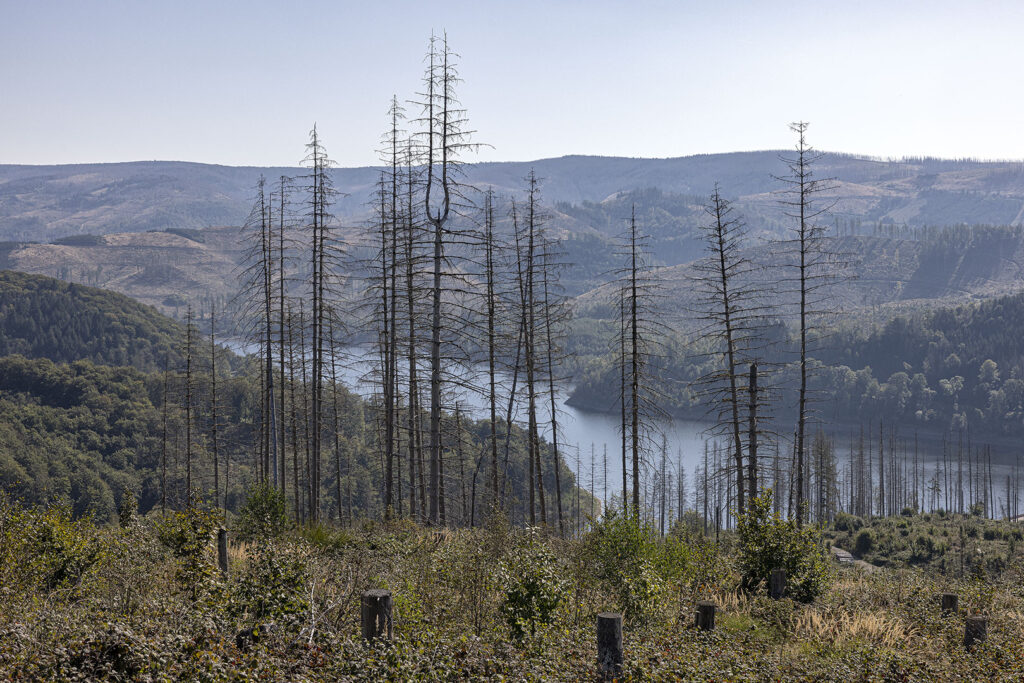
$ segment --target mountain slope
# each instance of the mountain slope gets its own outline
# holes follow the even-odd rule
[[[160,314],[154,309],[121,294],[66,282],[43,276],[0,270],[0,356],[17,354],[32,358],[46,358],[58,362],[86,360],[105,365],[131,366],[144,370],[154,370],[161,366],[168,353],[176,357],[175,348],[183,333],[180,325]]]
[[[46,241],[67,235],[191,228],[239,224],[247,214],[257,177],[302,176],[302,168],[232,167],[192,163],[150,161],[112,164],[86,164],[55,166],[0,166],[0,239]],[[1020,224],[1024,216],[1024,165],[1018,162],[986,162],[920,159],[884,161],[832,153],[823,155],[815,167],[818,178],[836,178],[836,214],[855,220],[915,225],[946,225],[962,223]],[[524,162],[495,162],[466,165],[466,182],[506,193],[521,190],[524,176],[533,168],[543,181],[543,194],[547,203],[599,202],[618,192],[651,187],[675,194],[706,196],[718,180],[727,196],[738,198],[744,209],[770,220],[778,217],[776,176],[786,173],[778,152],[764,151],[657,159],[572,156]],[[365,216],[378,170],[367,168],[335,168],[334,183],[346,195],[340,198],[334,212],[345,221]]]

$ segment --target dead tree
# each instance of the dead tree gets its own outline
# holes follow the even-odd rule
[[[730,202],[724,198],[716,184],[705,210],[707,219],[700,228],[707,255],[695,265],[695,283],[697,291],[697,318],[703,323],[702,338],[712,344],[708,352],[714,359],[721,358],[720,367],[698,379],[699,391],[710,399],[710,409],[714,413],[716,433],[728,437],[732,453],[738,511],[745,508],[745,488],[750,497],[756,496],[756,389],[748,391],[749,421],[748,430],[749,469],[745,487],[742,427],[740,409],[743,401],[741,385],[758,343],[758,330],[762,312],[758,285],[753,276],[756,267],[743,253],[746,228],[741,217],[735,214]],[[756,388],[756,376],[751,381]]]
[[[184,348],[185,364],[185,376],[184,381],[183,404],[185,416],[186,440],[186,486],[187,504],[190,509],[194,505],[194,499],[192,477],[193,444],[192,433],[192,412],[194,400],[194,381],[192,368],[196,330],[194,321],[192,308],[189,304],[186,316],[186,336]]]
[[[544,327],[545,370],[548,380],[548,392],[550,400],[550,412],[552,456],[556,502],[560,533],[565,536],[565,526],[563,515],[560,468],[561,460],[558,431],[557,386],[560,380],[557,369],[561,366],[562,352],[565,335],[564,324],[569,313],[558,287],[558,274],[561,266],[554,251],[556,247],[550,239],[544,238],[541,247],[541,261],[540,266],[542,295],[540,308]]]
[[[260,421],[257,436],[257,470],[261,481],[269,481],[272,467],[276,477],[276,439],[271,438],[273,428],[272,405],[273,384],[272,333],[273,310],[272,312],[274,259],[273,254],[274,237],[265,180],[261,175],[257,185],[254,203],[240,233],[243,249],[243,267],[237,305],[244,323],[243,336],[258,347],[260,355]]]
[[[217,380],[217,364],[216,359],[217,353],[215,307],[211,302],[210,315],[210,390],[209,399],[210,421],[209,426],[212,450],[212,457],[214,469],[214,506],[219,508],[221,491],[220,484],[220,461],[218,409]],[[224,499],[226,508],[227,484],[227,475],[225,471],[225,480]]]
[[[783,289],[795,295],[798,303],[799,340],[798,344],[799,384],[797,408],[795,482],[797,525],[802,525],[805,514],[805,477],[806,431],[810,398],[808,384],[810,354],[819,339],[822,318],[825,314],[828,289],[843,266],[843,260],[829,245],[825,224],[820,220],[833,204],[821,202],[821,194],[833,188],[831,179],[815,178],[814,165],[822,157],[806,141],[807,122],[797,122],[789,126],[797,136],[797,143],[793,154],[781,157],[788,169],[788,174],[777,179],[785,185],[779,196],[783,211],[793,223],[789,236],[780,242],[785,272],[781,279]]]
[[[333,165],[314,125],[306,147],[307,153],[304,163],[309,170],[306,180],[307,203],[306,210],[306,228],[310,238],[310,275],[307,283],[311,305],[310,318],[311,383],[310,388],[310,457],[308,462],[309,478],[309,514],[312,521],[318,519],[320,510],[321,462],[323,427],[323,397],[324,363],[326,343],[326,328],[334,271],[338,265],[343,252],[336,234],[337,228],[330,209],[337,196],[329,171]],[[305,371],[305,358],[303,354],[303,368]]]
[[[423,164],[425,172],[423,203],[425,217],[432,228],[432,268],[430,290],[430,489],[429,522],[436,525],[441,522],[441,411],[443,371],[442,364],[442,295],[444,288],[445,247],[450,238],[450,220],[454,214],[453,209],[463,197],[459,185],[461,154],[476,147],[469,140],[466,116],[457,99],[456,87],[459,82],[455,55],[449,48],[446,36],[439,39],[432,36],[427,58],[428,63],[420,105],[422,109],[420,138]]]
[[[659,373],[649,371],[651,363],[662,356],[662,341],[666,335],[665,314],[657,309],[662,295],[659,280],[654,276],[646,255],[646,237],[640,233],[634,205],[620,252],[627,264],[618,270],[616,285],[619,291],[620,321],[616,342],[621,379],[620,400],[623,416],[623,508],[637,520],[641,520],[640,501],[641,475],[645,460],[644,453],[651,449],[656,421],[668,419],[662,406],[664,402],[659,380]],[[629,430],[628,448],[631,460],[632,484],[632,505],[627,505],[625,454],[627,449],[625,433]]]

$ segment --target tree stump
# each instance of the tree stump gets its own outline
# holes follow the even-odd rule
[[[975,643],[983,642],[987,636],[987,625],[988,617],[981,615],[969,615],[966,620],[964,644],[968,649],[972,648]]]
[[[392,639],[392,598],[390,590],[375,589],[364,592],[361,601],[361,617],[362,637],[369,642],[381,637],[387,640]]]
[[[623,654],[622,649],[622,618],[620,613],[603,612],[598,615],[597,622],[598,673],[601,681],[610,681],[622,675]]]
[[[227,576],[228,570],[227,533],[225,528],[220,528],[217,533],[218,555],[218,562],[221,573],[225,576]]]
[[[697,628],[707,631],[714,630],[715,624],[715,620],[716,604],[710,601],[701,601],[697,602],[696,623]]]
[[[775,600],[779,600],[783,598],[785,594],[786,584],[786,573],[784,569],[775,569],[771,571],[770,584],[770,597]]]
[[[954,593],[947,593],[941,593],[941,610],[944,616],[958,611],[958,594]]]

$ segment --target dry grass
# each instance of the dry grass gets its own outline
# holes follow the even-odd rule
[[[250,543],[245,541],[233,541],[229,540],[228,547],[228,551],[229,567],[238,567],[244,565],[248,560]]]
[[[834,644],[841,644],[853,641],[860,641],[887,648],[896,648],[908,645],[917,634],[917,630],[898,619],[884,614],[856,612],[852,613],[838,613],[809,609],[796,616],[793,632],[796,637],[801,639],[822,641]]]

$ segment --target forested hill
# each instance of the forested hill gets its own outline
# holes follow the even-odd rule
[[[150,307],[118,293],[71,283],[43,276],[0,270],[0,356],[18,354],[31,358],[47,358],[56,362],[86,360],[105,365],[128,366],[150,371],[162,367],[166,354],[177,355],[175,350],[183,335],[183,327]]]
[[[829,335],[814,355],[817,369],[811,381],[822,417],[845,422],[886,420],[936,430],[952,427],[968,427],[978,434],[1024,437],[1024,293],[983,301],[899,316],[875,328],[847,325]],[[692,382],[714,368],[706,346],[700,348],[674,343],[656,360],[651,375],[674,378],[670,392],[670,409],[681,416],[700,417],[707,411],[700,396],[689,388]],[[591,362],[577,384],[571,401],[577,405],[604,411],[615,405],[606,397],[618,395],[619,369],[605,357]],[[793,390],[797,378],[792,364],[794,340],[785,341],[781,326],[773,328],[775,341],[761,358],[782,364],[769,382],[784,391]],[[789,420],[790,403],[782,396],[775,409],[779,417]]]

